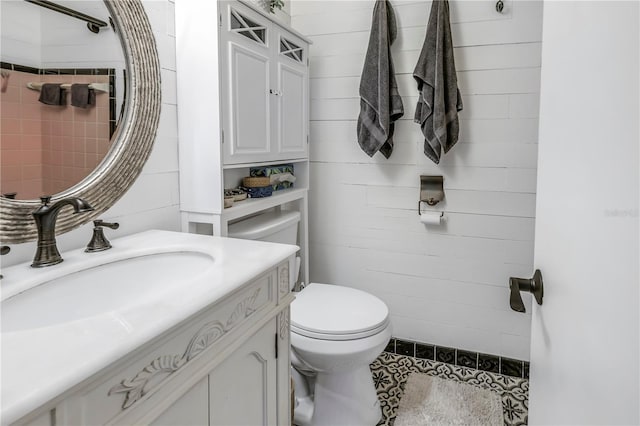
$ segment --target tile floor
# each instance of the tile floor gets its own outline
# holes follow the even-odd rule
[[[404,386],[410,373],[415,372],[420,372],[446,379],[465,382],[469,384],[494,391],[502,397],[504,420],[505,426],[527,425],[528,416],[528,393],[529,383],[528,379],[513,377],[440,362],[384,352],[371,364],[372,374],[381,404],[383,415],[378,426],[393,426],[398,406],[404,390]]]

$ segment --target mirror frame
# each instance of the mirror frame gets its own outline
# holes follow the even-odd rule
[[[56,235],[68,232],[100,216],[125,194],[140,174],[151,152],[159,123],[161,102],[161,77],[158,53],[151,26],[141,0],[104,0],[123,47],[127,73],[125,113],[113,136],[112,146],[106,156],[91,174],[74,186],[53,196],[50,203],[69,197],[80,197],[91,204],[95,210],[89,213],[73,214],[73,209],[65,208],[60,212],[56,226]],[[16,200],[0,197],[0,241],[4,244],[29,242],[37,239],[37,230],[31,213],[41,205],[40,200]]]

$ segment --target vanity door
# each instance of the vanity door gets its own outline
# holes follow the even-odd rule
[[[242,425],[277,425],[277,364],[275,339],[277,339],[276,328],[276,322],[274,318],[252,336],[239,348],[209,374],[210,416],[210,424],[223,426]]]
[[[150,424],[154,426],[173,426],[177,425],[186,426],[201,426],[209,424],[208,417],[209,416],[208,409],[208,378],[205,377],[177,400],[177,401]]]

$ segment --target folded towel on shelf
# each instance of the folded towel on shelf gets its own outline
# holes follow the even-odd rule
[[[402,100],[398,92],[390,49],[397,36],[397,30],[394,12],[388,0],[377,0],[374,9],[370,37],[359,89],[360,99],[360,112],[357,124],[358,142],[363,151],[371,157],[379,150],[387,159],[392,154],[393,146],[394,122],[404,114]]]
[[[66,105],[66,90],[61,87],[61,84],[46,83],[42,85],[40,92],[39,101],[40,102],[47,105],[53,105],[57,106],[62,105]]]
[[[76,107],[85,108],[95,105],[95,91],[90,88],[88,84],[71,84],[71,105]]]
[[[424,154],[438,165],[442,152],[446,153],[454,146],[458,139],[459,129],[458,111],[463,110],[463,105],[457,82],[449,17],[449,5],[447,0],[433,0],[426,35],[421,53],[413,74],[418,86],[419,96],[414,119],[420,126],[425,139],[424,148]]]

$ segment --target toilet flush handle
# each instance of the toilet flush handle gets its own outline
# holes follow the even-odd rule
[[[542,276],[540,270],[536,270],[532,279],[527,279],[512,277],[509,278],[510,296],[510,306],[512,310],[524,313],[526,311],[520,292],[523,291],[529,292],[533,294],[538,304],[542,306],[543,294],[543,285]]]

